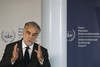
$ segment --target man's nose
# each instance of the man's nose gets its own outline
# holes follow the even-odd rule
[[[33,38],[32,34],[30,34],[29,37],[31,40]]]

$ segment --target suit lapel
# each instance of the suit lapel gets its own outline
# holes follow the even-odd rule
[[[35,43],[34,44],[33,49],[30,62],[29,65],[30,67],[34,66],[33,67],[35,66],[36,67],[38,59],[37,60],[37,55],[35,51],[33,50],[37,50],[38,45]]]
[[[22,40],[18,42],[19,54],[19,58],[20,60],[23,59],[23,55],[22,46]]]
[[[38,45],[35,43],[34,44],[33,49],[31,57],[31,59],[36,58],[36,52],[33,50],[37,50]]]

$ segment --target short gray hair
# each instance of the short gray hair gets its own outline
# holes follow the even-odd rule
[[[25,23],[24,28],[27,26],[32,26],[38,28],[41,32],[41,29],[39,25],[35,22],[34,21],[30,21],[30,22]]]

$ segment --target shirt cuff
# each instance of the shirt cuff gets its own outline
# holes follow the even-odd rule
[[[43,65],[44,60],[43,58],[40,62],[41,65]]]
[[[13,61],[11,61],[12,66],[15,62]]]

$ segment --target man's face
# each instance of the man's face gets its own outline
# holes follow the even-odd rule
[[[26,45],[29,46],[33,44],[33,43],[36,39],[39,34],[39,32],[40,32],[38,28],[30,26],[26,26],[24,29],[23,35],[23,39]]]

